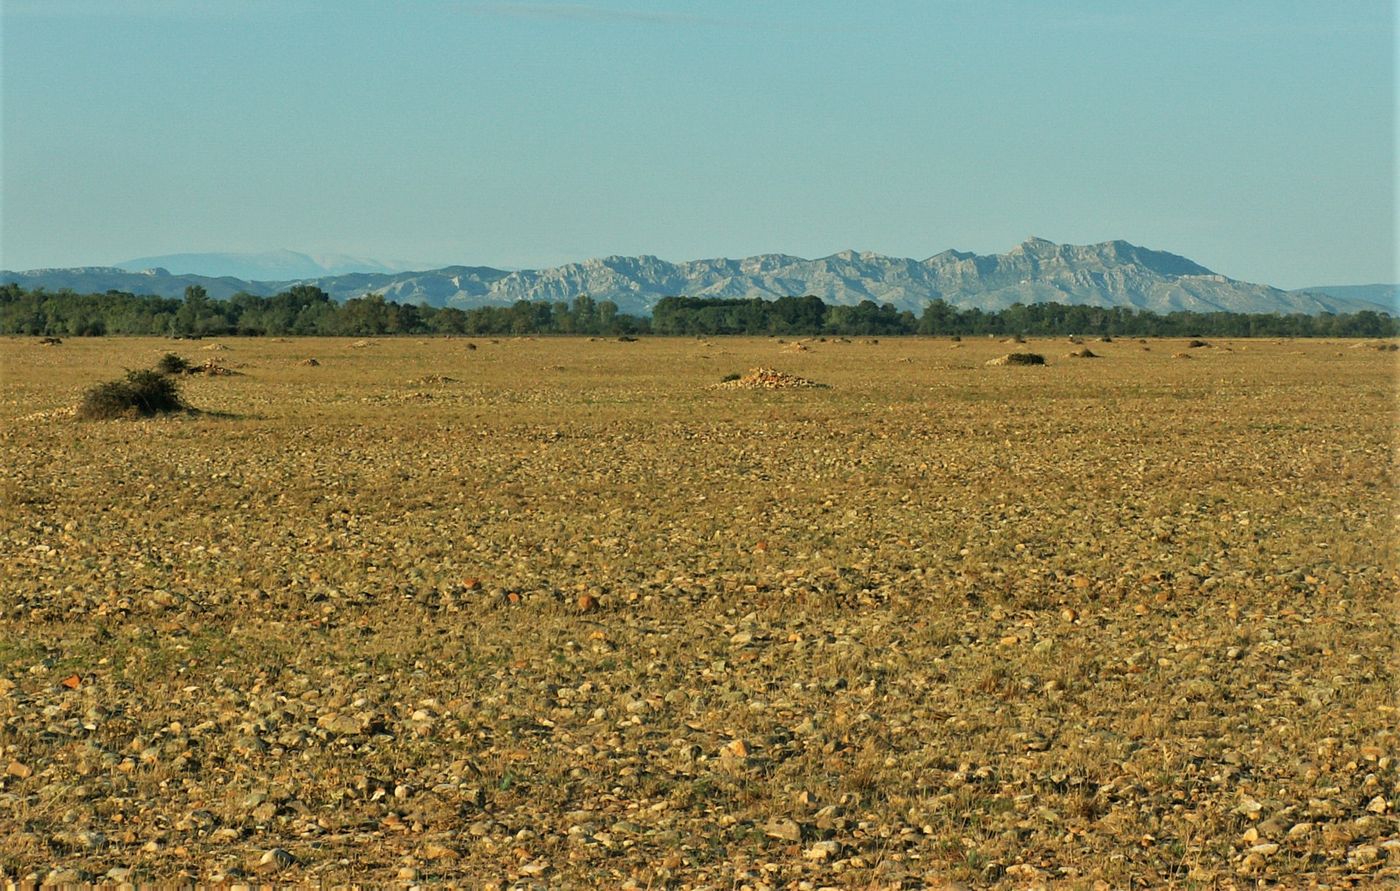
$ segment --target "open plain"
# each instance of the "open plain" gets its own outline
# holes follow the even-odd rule
[[[1368,887],[1400,881],[1395,512],[1396,354],[1345,341],[1087,341],[1097,359],[1072,358],[1068,341],[808,340],[803,350],[771,339],[332,339],[189,341],[100,338],[3,342],[0,486],[0,878],[19,879],[612,887],[1238,887],[1267,883]],[[181,379],[194,415],[82,423],[65,415],[86,386],[153,363],[167,350],[240,373]],[[827,386],[792,389],[715,388],[723,376],[769,367]],[[1043,353],[1048,365],[989,367],[985,362],[1015,349]]]

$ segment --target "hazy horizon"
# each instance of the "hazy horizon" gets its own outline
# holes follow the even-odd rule
[[[890,3],[854,16],[846,4],[634,3],[424,3],[402,11],[372,3],[44,2],[9,0],[3,7],[3,156],[0,160],[0,266],[9,269],[103,265],[168,254],[278,251],[535,270],[607,255],[655,255],[676,261],[773,253],[822,258],[847,248],[920,259],[947,249],[1000,254],[1033,234],[1061,243],[1090,244],[1115,239],[1182,255],[1234,278],[1286,287],[1396,282],[1394,6],[1386,1],[1334,7],[1253,2],[1220,6],[1192,0],[1136,10],[1095,3]]]

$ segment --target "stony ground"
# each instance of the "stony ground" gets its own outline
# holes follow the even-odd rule
[[[150,340],[4,341],[0,426],[0,878],[579,887],[1251,887],[1262,884],[1372,887],[1400,881],[1400,775],[1397,771],[1396,355],[1336,342],[1087,341],[1099,360],[1065,359],[1066,341],[828,340],[795,351],[773,340],[646,340],[562,340],[224,341],[224,345]],[[169,349],[243,373],[184,381],[199,414],[147,421],[75,422],[62,413],[88,384],[148,365]],[[828,389],[730,390],[714,383],[762,366],[830,385]],[[1047,367],[986,367],[1009,349],[1047,355]]]

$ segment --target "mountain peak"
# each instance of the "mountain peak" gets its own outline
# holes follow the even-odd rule
[[[1052,255],[1061,247],[1054,242],[1033,235],[1011,250],[1011,254],[1038,256]]]

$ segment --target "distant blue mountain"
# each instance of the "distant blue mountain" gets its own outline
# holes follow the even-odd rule
[[[174,298],[182,297],[187,286],[196,285],[203,287],[210,296],[216,299],[225,299],[241,291],[260,296],[269,296],[278,292],[277,287],[230,277],[215,277],[187,274],[175,275],[160,267],[139,272],[131,272],[115,267],[74,267],[64,268],[37,269],[20,272],[6,270],[0,272],[0,284],[14,283],[27,290],[42,288],[49,291],[70,290],[80,294],[101,293],[114,290],[135,294]]]
[[[1387,307],[1392,315],[1400,315],[1400,284],[1369,284],[1365,285],[1335,285],[1310,287],[1298,290],[1315,294],[1322,294],[1353,301],[1362,301]]]
[[[376,273],[389,274],[412,270],[412,264],[380,261],[337,254],[308,254],[287,250],[256,253],[186,253],[138,258],[114,264],[116,268],[136,272],[160,268],[176,275],[191,274],[212,277],[231,277],[249,281],[280,281],[314,278],[354,273]]]

